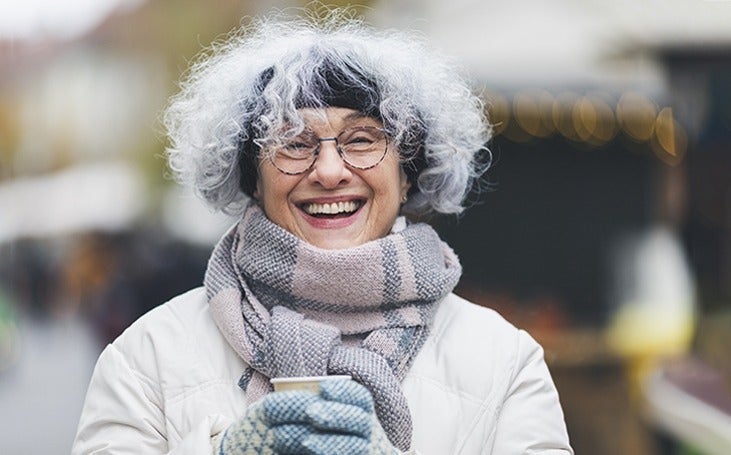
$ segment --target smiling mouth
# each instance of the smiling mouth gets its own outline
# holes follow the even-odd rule
[[[324,203],[306,203],[302,205],[302,208],[308,215],[319,218],[336,218],[349,216],[356,212],[364,203],[361,201],[340,201],[342,202]]]

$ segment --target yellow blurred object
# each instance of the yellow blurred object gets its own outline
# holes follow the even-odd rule
[[[673,312],[663,313],[658,305],[648,305],[637,302],[628,302],[628,304],[619,309],[606,333],[607,343],[611,350],[626,361],[631,398],[635,401],[639,399],[644,382],[665,359],[680,357],[689,351],[695,331],[695,316],[691,313]],[[692,307],[691,302],[681,306]]]
[[[628,302],[615,313],[612,322],[607,331],[608,343],[612,350],[624,357],[667,356],[679,355],[687,352],[689,348],[693,337],[695,325],[695,317],[691,309],[694,303],[689,302],[677,303],[671,306],[685,308],[685,311],[663,311],[663,306],[654,302],[650,303],[638,302]]]
[[[605,332],[606,340],[610,350],[625,360],[632,399],[636,404],[641,397],[642,383],[664,359],[681,356],[688,352],[693,338],[696,322],[695,283],[677,234],[669,227],[659,224],[639,233],[623,238],[615,245],[613,267],[614,280],[611,293],[615,310]]]

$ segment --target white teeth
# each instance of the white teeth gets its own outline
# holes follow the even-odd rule
[[[341,202],[334,203],[327,203],[323,204],[311,203],[305,204],[304,209],[309,215],[324,214],[334,215],[342,213],[351,213],[356,211],[359,206],[358,202],[353,201]]]

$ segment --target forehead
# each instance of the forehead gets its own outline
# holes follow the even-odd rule
[[[305,124],[309,128],[339,128],[345,126],[357,125],[382,127],[381,121],[375,117],[369,116],[359,111],[347,108],[335,107],[329,107],[325,108],[303,108],[298,110],[298,113]]]

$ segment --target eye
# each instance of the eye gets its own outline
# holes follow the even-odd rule
[[[318,146],[318,141],[317,137],[304,131],[303,133],[290,139],[284,141],[281,146],[280,149],[288,153],[303,154],[308,153]]]
[[[294,151],[313,148],[312,144],[300,141],[297,141],[293,142],[285,143],[284,148],[288,150]]]
[[[363,127],[361,128],[354,128],[343,131],[340,136],[340,143],[345,146],[357,147],[359,148],[368,147],[380,141],[383,137],[383,133],[378,128]]]
[[[349,139],[349,143],[371,143],[375,141],[371,136],[366,135],[362,133],[355,135]]]

